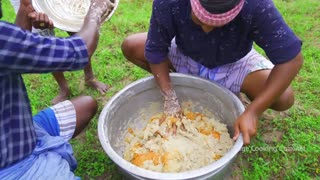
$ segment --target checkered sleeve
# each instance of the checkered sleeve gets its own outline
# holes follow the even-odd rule
[[[64,71],[82,69],[88,62],[88,55],[87,48],[83,40],[79,36],[74,36],[67,38],[45,37],[23,30],[15,25],[3,22],[0,21],[0,71],[4,72],[23,73],[42,73],[58,71]]]

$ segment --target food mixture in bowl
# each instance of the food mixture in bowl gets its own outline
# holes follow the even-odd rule
[[[125,138],[125,144],[124,159],[142,168],[159,172],[180,172],[197,169],[206,166],[219,159],[231,149],[234,143],[229,134],[226,125],[211,117],[207,117],[203,114],[196,112],[192,112],[188,110],[184,110],[181,117],[178,118],[170,116],[166,117],[161,113],[152,116],[144,129],[140,130],[128,128],[128,132]]]

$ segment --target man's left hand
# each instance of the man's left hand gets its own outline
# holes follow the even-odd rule
[[[29,16],[27,17],[31,18],[33,27],[39,29],[53,29],[54,25],[53,27],[53,22],[50,20],[49,19],[47,15],[43,13],[39,13],[33,12],[27,15]]]
[[[249,145],[250,143],[250,139],[251,137],[256,135],[257,131],[258,121],[258,117],[257,113],[251,111],[247,109],[244,113],[240,115],[236,121],[235,120],[234,127],[235,133],[233,139],[236,140],[239,136],[241,131],[244,141],[244,145]]]

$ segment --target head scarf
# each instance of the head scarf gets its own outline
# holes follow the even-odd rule
[[[232,9],[237,5],[239,4],[240,0],[199,0],[200,4],[209,12],[213,14],[221,14],[231,10]]]
[[[238,15],[242,8],[244,3],[244,0],[190,0],[191,4],[192,10],[195,15],[202,23],[213,26],[222,26],[230,22],[231,21]]]

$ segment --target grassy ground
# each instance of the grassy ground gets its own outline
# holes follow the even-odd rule
[[[320,105],[319,101],[320,93],[320,77],[319,73],[320,51],[320,2],[316,0],[273,0],[287,22],[298,36],[303,40],[303,53],[305,61],[303,69],[293,83],[293,87],[296,93],[296,103],[289,111],[280,113],[269,110],[261,117],[259,133],[250,146],[243,149],[233,167],[232,179],[319,179],[320,173]],[[112,86],[106,95],[102,96],[97,92],[85,86],[83,71],[65,73],[74,96],[85,94],[91,95],[98,99],[100,107],[99,112],[110,97],[130,82],[149,75],[126,61],[121,52],[120,46],[123,39],[130,34],[147,30],[151,9],[151,0],[122,0],[116,12],[109,22],[104,24],[101,31],[100,43],[92,61],[94,72],[98,79]],[[97,125],[98,113],[89,125],[85,132],[71,142],[73,146],[79,165],[75,173],[85,179],[122,179],[114,164],[105,154],[100,145],[97,136]],[[58,92],[58,87],[51,74],[35,74],[24,76],[32,107],[33,114],[50,105],[50,101]],[[14,22],[15,15],[8,0],[3,0],[4,20]],[[57,31],[57,36],[66,36],[65,32]]]

